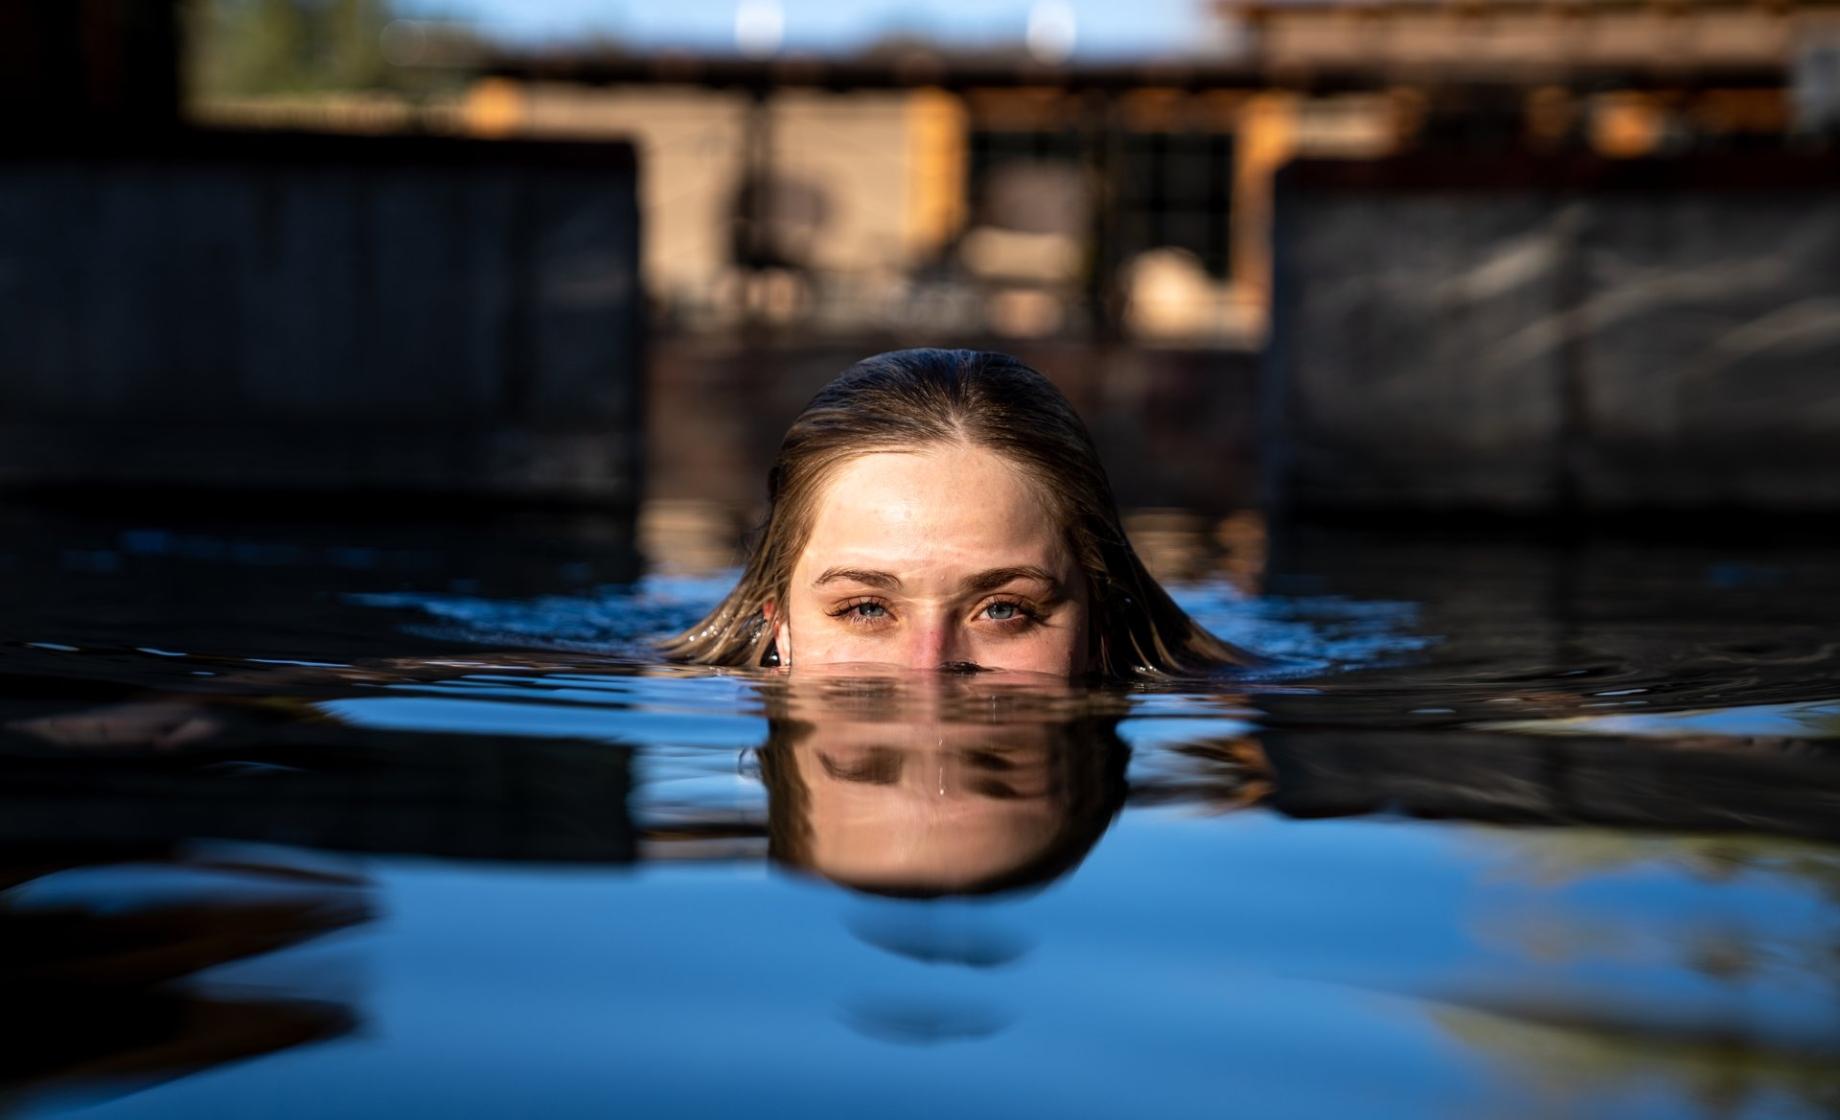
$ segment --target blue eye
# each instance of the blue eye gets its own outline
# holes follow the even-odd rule
[[[827,610],[829,616],[847,624],[878,628],[893,621],[893,616],[890,610],[885,604],[872,600],[861,600],[852,602],[846,602]]]
[[[1020,616],[1021,612],[1018,604],[1003,602],[990,604],[986,609],[986,616],[995,621],[1008,621]]]

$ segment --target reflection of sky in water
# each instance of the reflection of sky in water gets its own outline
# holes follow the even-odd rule
[[[1414,632],[1418,619],[1415,605],[1403,601],[1359,600],[1327,595],[1293,597],[1269,596],[1247,599],[1223,581],[1171,586],[1172,595],[1198,622],[1224,639],[1283,663],[1286,673],[1392,664],[1430,646],[1436,639]]]
[[[1840,738],[1840,701],[1739,706],[1707,711],[1662,712],[1588,716],[1553,720],[1506,721],[1485,725],[1494,729],[1529,733],[1633,736],[1665,738],[1703,735],[1802,738]]]
[[[700,712],[688,719],[665,712],[615,711],[599,706],[485,700],[379,696],[320,701],[316,707],[353,725],[380,730],[423,730],[449,733],[594,740],[664,746],[688,745],[737,749],[756,743],[765,735],[765,718]]]
[[[125,913],[156,906],[220,901],[241,902],[269,898],[284,899],[327,888],[325,882],[312,877],[265,877],[244,867],[203,867],[158,863],[123,863],[65,869],[7,889],[4,896],[9,910],[29,909],[50,910],[79,906],[98,914]],[[303,860],[291,851],[286,866],[299,866]],[[339,886],[352,885],[334,880]]]
[[[1223,581],[1174,585],[1178,600],[1222,636],[1287,663],[1245,691],[1154,689],[1134,694],[1117,734],[1130,746],[1135,800],[1070,876],[1010,896],[939,904],[871,898],[767,867],[757,845],[710,856],[695,828],[763,821],[766,795],[748,755],[768,734],[761,695],[743,678],[664,669],[640,640],[693,622],[733,578],[662,577],[532,598],[490,597],[479,586],[587,588],[603,568],[570,583],[389,579],[446,591],[349,596],[368,652],[411,630],[441,647],[582,649],[600,656],[492,668],[457,665],[440,680],[377,676],[300,697],[341,721],[310,749],[365,746],[385,757],[402,731],[445,736],[402,751],[435,769],[491,737],[512,756],[629,757],[634,786],[588,806],[632,817],[643,862],[584,868],[342,855],[380,911],[376,922],[203,975],[198,984],[263,986],[309,977],[331,959],[356,960],[362,1033],[230,1065],[74,1111],[99,1116],[310,1115],[874,1115],[1821,1116],[1840,1092],[1840,856],[1833,847],[1767,836],[1751,817],[1706,836],[1582,827],[1488,827],[1404,818],[1384,799],[1336,819],[1298,819],[1230,802],[1244,775],[1224,746],[1269,751],[1364,787],[1491,794],[1545,780],[1560,811],[1626,747],[1639,757],[1604,788],[1640,810],[1695,757],[1677,744],[1568,742],[1383,721],[1419,709],[1470,719],[1640,701],[1696,709],[1743,697],[1746,707],[1547,721],[1524,729],[1664,737],[1832,735],[1840,709],[1820,688],[1819,612],[1802,635],[1759,613],[1778,646],[1711,614],[1701,630],[1643,629],[1680,611],[1630,607],[1611,584],[1609,623],[1577,610],[1547,635],[1482,592],[1455,612],[1421,582],[1275,585],[1394,594],[1244,597]],[[154,681],[251,666],[219,664],[151,625],[118,656],[47,626],[29,665],[69,658]],[[140,906],[200,885],[162,870],[57,872],[8,897],[17,907]],[[1746,760],[1817,776],[1828,744],[1800,742],[1775,755],[1732,749],[1733,769],[1669,789],[1714,806]],[[305,666],[372,654],[305,643],[267,657],[257,688],[331,679]],[[216,546],[167,535],[125,540],[121,555],[217,562]],[[343,571],[416,570],[403,553],[352,551],[302,557]],[[1715,572],[1718,588],[1789,588],[1799,580],[1737,568]],[[284,552],[229,548],[224,563],[280,566]],[[1391,666],[1399,671],[1299,682],[1289,674]],[[1509,745],[1539,764],[1570,760],[1565,773],[1504,763]],[[1427,637],[1414,595],[1452,640]]]
[[[1611,866],[1529,867],[1539,833],[1370,821],[1319,822],[1303,829],[1261,812],[1202,822],[1165,812],[1131,812],[1075,875],[1038,894],[942,906],[864,899],[748,865],[648,866],[637,872],[519,870],[370,861],[385,917],[355,938],[371,968],[365,1036],[215,1070],[84,1113],[91,1116],[236,1115],[252,1100],[309,1102],[319,1115],[1067,1115],[1542,1115],[1495,1107],[1571,1071],[1491,1045],[1448,1009],[1477,1007],[1493,1022],[1526,1005],[1671,1030],[1703,1020],[1773,1045],[1831,1055],[1840,1047],[1831,907],[1813,883],[1765,863],[1718,879],[1670,858],[1665,848]],[[1657,1078],[1666,1046],[1645,1067],[1639,1043],[1634,1083],[1584,1079],[1576,1090],[1597,1115],[1697,1115],[1688,1080]],[[1712,934],[1747,937],[1769,966],[1738,976],[1694,968],[1689,943]],[[1800,848],[1835,881],[1833,853]],[[1770,1115],[1819,1115],[1789,1099]]]
[[[359,605],[419,612],[434,621],[408,626],[410,632],[445,641],[509,645],[653,657],[646,639],[671,633],[690,625],[733,584],[733,573],[706,579],[651,575],[632,584],[605,588],[581,594],[562,594],[523,599],[500,599],[453,593],[387,593],[352,595],[347,600]]]

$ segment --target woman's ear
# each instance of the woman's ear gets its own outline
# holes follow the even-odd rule
[[[772,667],[784,667],[792,665],[792,654],[790,628],[785,617],[778,612],[774,601],[769,600],[762,606],[762,616],[766,623],[772,636],[769,641],[770,659]]]

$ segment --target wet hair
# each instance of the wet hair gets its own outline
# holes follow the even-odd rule
[[[826,484],[840,464],[861,455],[957,443],[989,449],[1023,470],[1047,502],[1089,584],[1090,611],[1088,665],[1103,678],[1199,673],[1251,659],[1198,626],[1150,576],[1126,538],[1106,474],[1088,431],[1066,398],[1041,374],[1006,354],[968,350],[912,349],[881,354],[854,364],[819,392],[788,430],[768,478],[769,513],[735,588],[699,623],[663,644],[668,657],[697,664],[756,667],[767,661],[772,638],[767,605],[785,603],[793,569],[807,543]]]

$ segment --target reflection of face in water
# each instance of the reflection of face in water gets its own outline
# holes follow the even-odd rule
[[[1010,702],[1020,695],[1039,700],[1040,693],[1014,694],[944,678],[913,691],[876,689],[839,695],[803,692],[773,722],[759,765],[769,793],[770,845],[774,860],[859,889],[899,895],[988,892],[1046,882],[1076,866],[1102,834],[1122,801],[1125,750],[1114,729],[1115,719],[1086,714],[1018,713]]]

